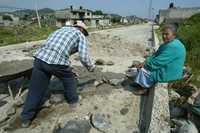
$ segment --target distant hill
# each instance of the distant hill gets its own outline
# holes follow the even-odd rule
[[[36,16],[35,10],[30,9],[26,9],[24,10],[18,10],[14,12],[13,13],[19,16],[26,16],[24,15],[32,16]],[[48,8],[42,8],[44,9],[39,9],[38,11],[40,15],[44,15],[56,12],[52,9]]]
[[[44,8],[37,11],[41,14],[48,14],[56,12],[55,11],[55,10],[48,8]]]

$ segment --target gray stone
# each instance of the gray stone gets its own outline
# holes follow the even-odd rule
[[[113,61],[109,61],[105,63],[107,64],[105,65],[111,65],[109,66],[114,65],[114,62]]]
[[[173,90],[169,90],[169,100],[171,101],[172,100],[176,100],[180,98],[181,97],[180,94],[179,94]]]
[[[134,78],[137,74],[138,73],[137,69],[132,68],[130,69],[129,69],[125,72],[127,77],[130,78]]]
[[[95,87],[97,87],[104,83],[103,81],[95,81],[94,84]]]
[[[66,125],[65,124],[64,128],[63,128],[57,133],[89,133],[89,132],[91,128],[91,127],[88,121],[84,120],[77,121],[73,120],[69,121],[68,121]]]
[[[169,105],[170,113],[170,117],[173,118],[178,118],[183,117],[187,115],[186,111],[180,107],[176,106],[173,102],[170,102]]]
[[[6,114],[9,116],[14,115],[16,113],[16,109],[11,103],[7,109]]]
[[[122,108],[120,111],[121,116],[122,115],[126,115],[129,111],[129,109],[127,108]]]
[[[184,120],[179,120],[173,119],[172,121],[175,123],[176,127],[175,132],[178,133],[198,133],[198,131],[196,127],[191,121],[187,120],[188,121]]]
[[[95,61],[95,65],[105,65],[107,63],[102,59],[98,59]]]
[[[52,94],[49,100],[50,103],[53,104],[57,104],[62,103],[65,99],[63,94]]]
[[[46,100],[42,106],[43,108],[47,108],[51,107],[52,103],[51,105],[50,100]]]
[[[0,107],[4,106],[7,102],[7,101],[0,100]]]
[[[124,80],[125,79],[110,79],[109,82],[110,84],[116,86],[121,84]]]
[[[95,128],[100,131],[103,132],[108,132],[111,127],[111,123],[110,122],[105,116],[106,115],[97,114],[96,114],[92,115],[92,117],[91,122],[94,127]]]

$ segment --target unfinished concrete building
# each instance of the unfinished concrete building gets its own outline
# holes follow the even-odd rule
[[[78,9],[74,9],[72,8],[74,7],[70,6],[71,7],[63,10],[56,11],[56,24],[59,28],[60,27],[65,23],[68,21],[69,21],[73,24],[75,22],[80,20],[84,22],[88,27],[94,27],[103,26],[107,26],[111,24],[111,21],[109,17],[105,15],[94,15],[92,10],[84,9],[80,5],[80,8]]]
[[[200,7],[186,8],[178,8],[172,7],[174,8],[164,9],[166,10],[161,10],[159,11],[158,22],[160,24],[164,22],[165,23],[179,23],[183,20],[190,17],[195,14],[200,13]]]

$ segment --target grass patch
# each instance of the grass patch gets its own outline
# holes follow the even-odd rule
[[[56,30],[56,27],[50,26],[48,26],[40,28],[35,24],[30,24],[32,25],[20,25],[9,27],[1,27],[0,30],[0,46],[4,46],[12,44],[20,43],[30,41],[35,41],[39,40],[46,39],[46,36],[47,38],[49,34],[55,30]]]

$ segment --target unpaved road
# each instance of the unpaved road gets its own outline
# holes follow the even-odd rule
[[[80,94],[83,98],[80,102],[79,107],[74,111],[70,110],[66,102],[59,104],[53,105],[49,108],[42,110],[34,121],[31,127],[27,129],[19,128],[19,121],[17,120],[11,125],[13,129],[7,132],[18,133],[51,133],[56,126],[62,127],[70,120],[86,120],[90,121],[89,118],[91,115],[99,114],[105,117],[106,120],[109,121],[110,126],[106,130],[106,132],[111,133],[132,133],[138,130],[139,116],[139,111],[140,97],[134,95],[123,87],[121,86],[116,88],[112,86],[105,84],[98,88],[93,85],[87,86],[83,90]],[[111,73],[111,78],[116,79],[117,75],[123,75],[125,71],[131,64],[133,60],[144,60],[142,56],[144,51],[149,44],[148,39],[151,38],[151,27],[148,23],[143,25],[139,25],[106,30],[91,33],[89,40],[91,48],[90,50],[93,60],[100,59],[107,61],[113,61],[114,65],[110,66],[106,65],[98,66],[99,69],[103,69],[101,73]],[[10,60],[25,59],[30,58],[26,56],[31,54],[31,47],[35,44],[29,43],[28,47],[26,44],[9,46],[8,47],[0,48],[1,55],[0,56],[0,61]],[[77,55],[72,56],[72,64],[78,66],[82,66],[76,59]],[[84,77],[91,78],[91,73],[80,73],[80,76]],[[100,131],[92,127],[89,133],[100,133]],[[93,78],[98,77],[98,73],[93,74]],[[14,52],[15,56],[11,56]],[[20,112],[21,108],[17,111]]]

